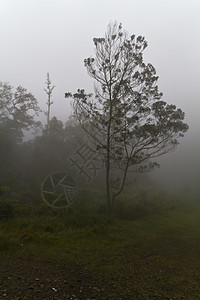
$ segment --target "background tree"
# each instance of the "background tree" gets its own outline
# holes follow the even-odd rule
[[[127,33],[123,30],[121,24],[114,23],[110,23],[107,32],[103,38],[94,38],[93,40],[95,47],[95,57],[90,57],[84,60],[88,73],[95,81],[94,94],[86,94],[84,90],[78,90],[76,94],[66,93],[65,97],[73,97],[74,100],[73,105],[75,114],[83,128],[91,139],[105,164],[105,180],[107,196],[107,202],[108,212],[111,212],[115,199],[123,190],[128,170],[134,169],[134,171],[142,172],[146,172],[151,170],[159,164],[152,162],[151,159],[172,151],[177,147],[178,140],[188,129],[187,124],[183,123],[184,118],[184,114],[181,109],[176,109],[176,105],[170,105],[161,100],[162,94],[158,89],[157,82],[158,78],[154,67],[150,64],[143,63],[143,52],[147,45],[144,37],[132,35],[129,37]],[[113,172],[116,168],[121,170],[120,176]]]
[[[46,93],[48,98],[47,99],[47,103],[46,101],[47,107],[47,112],[45,112],[45,114],[47,117],[47,134],[49,134],[50,118],[50,110],[51,106],[53,103],[51,100],[52,93],[54,88],[56,87],[54,86],[52,86],[51,83],[50,76],[48,72],[47,74],[47,78],[46,85],[47,85],[46,89],[44,89]]]
[[[38,117],[40,110],[36,98],[24,88],[20,86],[14,90],[9,84],[0,82],[0,186],[5,186],[9,187],[9,191],[16,195],[23,191],[26,184],[22,177],[25,172],[24,167],[26,159],[30,152],[30,148],[23,147],[24,144],[23,139],[25,132],[29,131],[34,132],[41,127],[41,123],[36,118]]]
[[[12,87],[8,83],[4,83],[0,82],[0,130],[5,131],[11,136],[19,142],[21,142],[24,135],[24,130],[34,130],[40,127],[40,122],[34,119],[39,115],[40,109],[37,101],[35,97],[24,88],[19,85],[14,92]]]

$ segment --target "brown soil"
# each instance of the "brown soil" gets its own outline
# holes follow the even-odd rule
[[[99,274],[91,274],[88,269],[83,266],[82,267],[70,262],[60,262],[58,263],[52,260],[47,260],[30,257],[7,257],[0,257],[0,299],[13,300],[22,300],[26,299],[43,300],[57,299],[61,300],[68,299],[112,299],[125,299],[117,293],[114,278],[106,279]]]

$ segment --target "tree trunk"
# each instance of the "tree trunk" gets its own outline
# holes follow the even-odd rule
[[[50,107],[51,103],[50,94],[48,94],[48,99],[47,104],[48,102],[47,118],[47,135],[49,136],[50,122]]]
[[[107,212],[110,216],[111,212],[111,199],[110,182],[110,150],[108,146],[107,150],[107,154],[106,171],[106,189],[107,205]],[[109,142],[109,137],[108,139],[108,144]]]

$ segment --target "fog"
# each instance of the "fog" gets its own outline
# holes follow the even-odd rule
[[[151,63],[156,69],[159,80],[158,84],[160,89],[164,94],[163,99],[168,103],[174,104],[185,112],[186,116],[185,120],[190,127],[184,138],[180,140],[180,144],[175,152],[159,158],[160,168],[152,173],[151,177],[158,182],[165,188],[175,191],[183,191],[186,184],[191,188],[199,191],[200,173],[200,161],[199,157],[200,143],[199,129],[200,95],[199,83],[200,75],[200,63],[199,59],[200,47],[200,37],[199,33],[200,23],[200,2],[196,0],[170,0],[166,1],[154,0],[139,0],[109,1],[75,0],[71,1],[59,0],[0,0],[0,34],[1,40],[0,73],[0,81],[9,83],[16,88],[19,84],[26,88],[37,98],[42,109],[46,111],[46,95],[44,91],[47,71],[50,73],[52,84],[56,86],[52,98],[53,102],[51,116],[55,116],[65,122],[71,113],[70,101],[64,98],[64,92],[69,91],[75,91],[80,87],[91,93],[93,89],[93,82],[89,77],[83,65],[83,59],[94,55],[93,38],[103,36],[110,21],[122,22],[123,26],[129,33],[144,36],[148,42],[148,46],[144,53],[144,60]]]

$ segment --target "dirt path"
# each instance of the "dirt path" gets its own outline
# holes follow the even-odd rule
[[[73,263],[65,262],[61,262],[57,263],[52,260],[44,260],[36,259],[33,257],[19,257],[15,258],[11,257],[0,257],[0,299],[13,300],[22,300],[26,299],[43,300],[57,299],[61,300],[70,299],[82,299],[86,300],[97,299],[124,299],[123,296],[118,295],[115,287],[114,278],[108,282],[100,275],[97,280],[84,266],[81,267]]]

